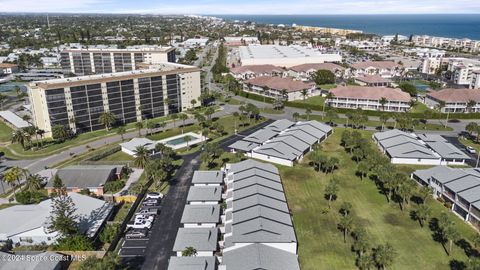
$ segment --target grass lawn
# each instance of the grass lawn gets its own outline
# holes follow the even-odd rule
[[[113,154],[103,158],[98,161],[133,161],[134,159],[133,157],[121,151],[119,151]]]
[[[339,207],[345,201],[352,203],[355,226],[366,228],[374,246],[388,242],[393,246],[397,254],[393,266],[388,269],[450,269],[450,260],[458,260],[464,262],[468,259],[463,250],[455,245],[452,256],[447,256],[441,244],[432,240],[432,232],[428,227],[420,228],[419,223],[411,219],[410,211],[416,208],[412,201],[403,212],[398,205],[387,203],[385,196],[380,193],[373,181],[367,179],[361,180],[355,174],[356,164],[339,144],[341,134],[343,129],[337,129],[323,144],[323,151],[329,156],[334,156],[340,159],[339,168],[332,174],[338,177],[340,187],[337,200],[332,203],[332,208],[328,211],[327,201],[324,197],[324,189],[332,175],[316,172],[307,164],[308,157],[301,163],[294,167],[279,167],[290,208],[293,213],[293,219],[299,244],[299,256],[301,265],[303,270],[336,269],[355,269],[355,254],[351,250],[352,240],[349,236],[345,245],[343,241],[343,236],[337,225],[340,218]],[[451,214],[462,236],[470,240],[475,232],[458,218]],[[438,217],[441,212],[447,212],[444,206],[430,198],[428,204],[432,207],[432,217]],[[365,137],[370,137],[372,132],[361,131]],[[412,170],[408,165],[402,171]]]
[[[478,144],[476,141],[467,139],[462,137],[459,137],[459,141],[463,144],[467,146],[470,146],[474,148],[477,152],[478,154],[480,151],[480,140]]]
[[[0,142],[9,142],[11,139],[13,131],[9,126],[2,121],[0,121]]]
[[[428,121],[426,125],[422,124],[424,123],[419,123],[414,129],[419,131],[426,130],[432,130],[445,131],[449,131],[453,130],[452,128],[447,126],[446,129],[444,125],[428,123]],[[380,121],[376,121],[370,120],[366,122],[366,126],[372,127],[376,127],[381,128],[382,124]],[[327,121],[327,120],[324,116],[323,120],[322,117],[318,115],[310,115],[309,119],[311,120],[315,120],[323,122]],[[344,118],[335,118],[337,119],[333,119],[333,122],[337,124],[346,124],[348,119]],[[390,121],[386,124],[385,128],[392,128],[395,126],[395,122],[391,121]],[[301,115],[301,119],[302,118],[306,119],[308,117],[305,115]]]
[[[427,111],[432,111],[432,114],[435,112],[429,108],[424,104],[420,102],[417,101],[415,104],[415,105],[411,110],[410,112],[413,113],[425,113]]]
[[[231,105],[241,105],[242,103],[242,102],[234,98],[230,98],[227,103]]]
[[[302,103],[316,105],[323,106],[325,101],[325,97],[319,96],[313,96],[315,97],[311,97],[304,100],[299,100],[293,101],[296,103]]]
[[[323,90],[328,90],[332,89],[336,87],[336,84],[322,84],[324,85],[320,85],[319,88]]]

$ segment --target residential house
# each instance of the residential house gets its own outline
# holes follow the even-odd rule
[[[364,62],[357,62],[352,64],[350,72],[353,77],[357,77],[367,75],[379,75],[385,78],[390,78],[400,76],[403,72],[403,67],[400,65],[392,61],[366,61]]]
[[[176,237],[174,244],[173,250],[177,255],[177,257],[181,257],[184,250],[189,247],[193,247],[197,251],[196,257],[209,257],[213,256],[218,249],[218,239],[219,233],[217,228],[179,228]]]
[[[290,101],[303,99],[314,96],[317,96],[321,94],[321,91],[317,89],[315,83],[308,83],[292,79],[293,78],[268,77],[262,76],[264,77],[258,77],[245,81],[243,85],[243,89],[245,92],[249,92],[272,98],[279,98],[284,99]]]
[[[425,99],[425,103],[428,107],[433,108],[437,108],[441,110],[441,112],[445,113],[449,112],[454,113],[480,112],[480,89],[443,89],[438,91],[431,91],[427,93]],[[441,108],[438,107],[442,102],[446,105]]]

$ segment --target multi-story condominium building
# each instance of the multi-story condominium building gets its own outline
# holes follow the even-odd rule
[[[351,86],[345,86],[343,87],[338,87],[329,91],[333,94],[333,97],[326,100],[326,104],[334,107],[355,109],[359,108],[367,110],[376,110],[400,112],[401,111],[408,111],[410,108],[410,103],[411,99],[409,94],[404,92],[397,88],[373,87]],[[382,100],[386,101],[384,104]]]
[[[440,197],[452,204],[451,210],[463,219],[473,225],[478,229],[480,229],[480,171],[476,168],[453,168],[445,166],[439,166],[428,169],[415,171],[411,176],[411,177],[420,184],[428,187],[432,189],[434,197],[436,198]]]
[[[415,45],[422,46],[442,48],[454,50],[457,49],[464,50],[462,51],[476,52],[480,51],[480,40],[473,40],[465,38],[461,39],[453,38],[438,37],[423,35],[416,35],[412,37],[412,41]]]
[[[175,49],[171,47],[166,47],[152,46],[150,47],[135,47],[123,49],[111,48],[74,48],[66,49],[61,52],[61,65],[63,70],[79,75],[85,75],[120,72],[137,70],[140,63],[155,64],[159,63],[172,62],[176,62]]]
[[[362,62],[353,63],[350,70],[352,77],[356,77],[368,75],[379,75],[385,78],[391,78],[396,76],[400,76],[403,72],[404,68],[400,65],[392,61],[368,61]]]
[[[448,64],[448,68],[446,68],[454,74],[452,79],[455,84],[461,85],[465,85],[470,86],[473,78],[473,72],[479,70],[480,70],[480,60],[465,58],[450,58]]]
[[[480,89],[480,70],[477,70],[472,72],[472,80],[470,86],[471,89]]]
[[[320,95],[321,91],[317,89],[315,83],[307,83],[302,81],[294,80],[291,78],[274,77],[262,76],[263,77],[258,77],[248,80],[243,83],[243,91],[250,92],[265,96],[276,98],[280,98],[285,99],[290,101],[295,100],[303,99],[308,97]]]
[[[433,91],[426,94],[425,100],[425,104],[431,108],[437,108],[442,100],[446,105],[440,109],[443,113],[449,112],[457,113],[476,112],[480,112],[480,90],[476,89],[444,89],[439,91]]]
[[[312,80],[312,75],[319,70],[328,70],[335,74],[336,77],[339,78],[343,77],[345,73],[345,68],[337,64],[333,63],[313,63],[311,64],[304,64],[291,67],[287,72],[288,76],[292,77],[298,80],[303,80],[305,81]]]
[[[68,126],[75,132],[87,132],[103,128],[98,119],[103,112],[112,112],[116,117],[118,122],[122,124],[130,123],[179,112],[192,107],[191,101],[199,98],[201,92],[200,69],[196,67],[170,63],[165,63],[160,65],[153,66],[149,69],[114,73],[93,75],[33,82],[28,85],[29,98],[32,105],[33,119],[36,126],[46,131],[46,136],[51,136],[52,127],[56,125]]]
[[[262,76],[278,76],[282,77],[285,71],[283,68],[272,65],[251,65],[235,67],[230,69],[230,73],[235,79],[240,80],[246,80]]]

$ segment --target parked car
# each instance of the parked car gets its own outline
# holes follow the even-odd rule
[[[151,193],[147,193],[146,198],[147,199],[161,199],[163,198],[163,194],[161,193],[153,192],[149,192]]]
[[[120,192],[121,197],[122,196],[126,196],[128,194],[128,190],[124,190]]]
[[[134,220],[136,221],[127,224],[127,228],[140,229],[150,229],[152,225],[153,224],[149,221],[145,220]]]
[[[146,207],[148,208],[144,208],[139,211],[138,214],[157,215],[159,214],[159,209],[157,208],[152,208]]]
[[[467,146],[466,149],[467,152],[473,154],[477,153],[476,152],[476,151],[473,147],[469,146]]]
[[[125,237],[127,239],[131,239],[146,238],[148,235],[148,230],[146,229],[129,229],[126,234]]]
[[[148,199],[143,202],[143,206],[158,206],[160,203],[160,201],[156,199]]]
[[[153,222],[154,221],[154,217],[153,215],[137,214],[135,216],[135,221],[140,220],[138,221],[142,220],[146,220],[150,222]]]

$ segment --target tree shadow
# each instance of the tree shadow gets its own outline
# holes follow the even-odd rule
[[[450,261],[449,264],[451,270],[463,270],[467,269],[467,268],[464,262],[454,259]]]
[[[436,218],[432,218],[429,223],[429,227],[432,232],[432,239],[437,242],[441,244],[447,254],[449,254],[446,245],[447,241],[443,236],[441,232],[441,230],[438,223],[438,219]]]
[[[423,204],[423,202],[422,198],[416,195],[413,195],[410,199],[410,201],[418,205]]]
[[[463,238],[459,240],[455,243],[455,244],[461,248],[462,249],[463,249],[467,257],[479,257],[480,255],[478,251],[474,248],[472,247],[470,243]]]

